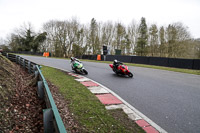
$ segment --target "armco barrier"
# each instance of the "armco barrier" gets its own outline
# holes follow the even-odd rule
[[[83,59],[96,60],[97,59],[97,55],[83,55],[82,58]]]
[[[145,64],[149,64],[149,57],[137,56],[132,56],[131,64],[132,63]]]
[[[49,88],[47,83],[40,69],[40,66],[39,66],[35,63],[29,61],[17,55],[11,54],[10,54],[3,52],[2,55],[6,56],[8,59],[20,65],[25,69],[27,69],[29,73],[34,73],[36,78],[38,79],[37,85],[38,89],[37,93],[39,98],[45,100],[46,105],[47,109],[44,109],[43,112],[44,132],[47,133],[66,133],[66,130],[62,120],[60,116],[56,106]]]
[[[130,63],[132,59],[132,56],[127,56],[113,55],[107,55],[106,57],[106,61],[114,61],[112,60],[116,59],[122,62]]]
[[[51,93],[47,83],[38,65],[36,65],[36,73],[39,72],[39,77],[40,81],[38,81],[38,93],[41,99],[42,98],[44,97],[46,104],[46,105],[48,108],[43,111],[44,122],[44,126],[45,132],[49,133],[50,132],[66,133],[65,127],[60,116],[54,101]]]
[[[106,56],[102,55],[101,56],[101,61],[104,61],[104,57]]]
[[[97,55],[92,55],[91,60],[97,60]]]
[[[179,59],[169,58],[169,62],[168,66],[170,67],[181,68],[192,69],[193,65],[193,60],[187,59]]]
[[[97,60],[97,55],[83,55],[79,57],[79,56],[76,58],[84,59]],[[103,62],[104,58],[104,55],[101,55],[101,59]]]
[[[106,55],[106,61],[112,61],[116,58],[115,57],[114,55]]]
[[[193,62],[193,68],[191,69],[196,69],[200,70],[200,60],[194,59]]]
[[[116,57],[115,55],[116,59],[122,62],[130,63],[132,59],[132,56],[122,56],[116,55]]]
[[[164,66],[168,66],[169,60],[169,58],[159,57],[149,57],[149,64],[151,65]]]

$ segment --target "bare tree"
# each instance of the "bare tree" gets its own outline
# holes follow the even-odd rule
[[[129,26],[128,27],[128,34],[131,42],[130,46],[131,44],[131,53],[135,53],[134,50],[135,49],[138,36],[138,26],[134,20],[133,20]]]
[[[109,51],[109,52],[114,53],[113,48],[114,48],[112,44],[113,44],[114,38],[114,34],[115,30],[114,26],[112,22],[108,21],[109,22],[104,23],[102,27],[102,35],[101,39],[102,45],[104,45],[108,47]]]
[[[187,27],[185,27],[182,23],[178,22],[177,23],[169,24],[169,27],[168,25],[166,32],[167,32],[166,36],[167,35],[166,39],[167,37],[168,51],[168,57],[175,57],[175,58],[179,57],[183,57],[187,50],[186,46],[187,40],[188,40],[192,37],[190,37],[190,33],[188,32]]]
[[[57,34],[58,34],[57,31],[58,31],[56,23],[58,22],[55,20],[51,20],[43,24],[43,31],[47,32],[47,43],[46,50],[50,51],[56,56],[60,56],[60,46],[59,46]]]
[[[167,52],[166,50],[167,50],[166,42],[165,35],[165,30],[163,26],[161,26],[159,32],[159,43],[160,41],[159,49],[160,57],[165,57]]]

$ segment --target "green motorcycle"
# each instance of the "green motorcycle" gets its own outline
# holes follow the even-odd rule
[[[71,64],[72,70],[73,70],[77,73],[83,74],[87,75],[88,73],[85,68],[84,68],[82,63],[77,61],[73,61],[75,62],[71,62]]]

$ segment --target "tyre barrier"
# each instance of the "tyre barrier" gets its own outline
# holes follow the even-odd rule
[[[67,133],[67,132],[64,125],[57,108],[54,101],[51,93],[46,80],[45,79],[40,69],[42,67],[35,63],[30,61],[23,58],[18,55],[11,54],[3,52],[2,55],[7,57],[7,58],[13,62],[15,62],[21,66],[25,69],[28,70],[29,73],[34,73],[35,78],[37,78],[37,88],[38,98],[44,100],[46,105],[46,109],[43,109],[43,113],[44,131],[46,133]]]

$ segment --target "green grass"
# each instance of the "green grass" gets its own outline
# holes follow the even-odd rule
[[[149,65],[142,64],[128,63],[124,63],[125,65],[139,67],[151,68],[155,69],[166,70],[176,72],[186,73],[191,74],[200,75],[200,70],[185,69],[176,68],[166,67],[161,66]],[[103,61],[91,60],[81,59],[81,61],[96,62],[101,63],[105,63],[109,64],[114,62],[108,61]]]
[[[42,68],[42,72],[45,78],[47,79],[59,88],[60,93],[65,97],[68,102],[69,100],[69,107],[70,111],[74,113],[74,117],[80,124],[82,128],[83,126],[86,130],[86,132],[133,132],[137,133],[140,132],[144,132],[142,129],[135,124],[133,128],[128,128],[121,122],[116,119],[105,109],[104,105],[100,103],[100,102],[95,95],[90,92],[87,88],[75,80],[74,81],[74,77],[67,75],[63,72],[59,70],[49,67],[43,66]]]

